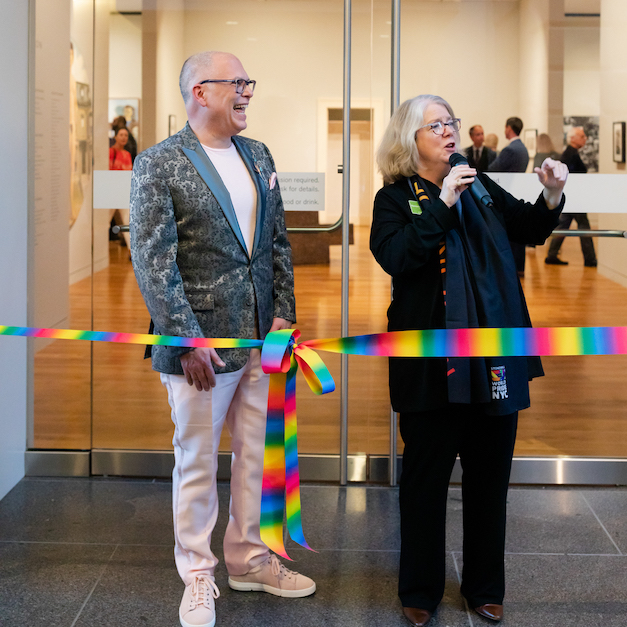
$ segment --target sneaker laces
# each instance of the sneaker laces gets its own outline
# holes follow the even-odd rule
[[[285,577],[291,579],[293,575],[298,575],[298,573],[290,570],[283,565],[276,555],[272,554],[270,557],[271,571],[273,575],[280,578]]]
[[[195,576],[192,582],[191,587],[190,609],[195,609],[201,605],[211,610],[210,598],[217,599],[220,595],[219,590],[213,579],[206,575]]]

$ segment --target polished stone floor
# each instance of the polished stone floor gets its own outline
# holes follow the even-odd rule
[[[183,589],[173,564],[169,482],[114,479],[29,479],[22,480],[0,503],[0,625],[15,627],[176,627],[178,606]],[[512,488],[509,497],[509,520],[506,563],[508,586],[503,624],[507,627],[624,627],[627,623],[627,489]],[[396,577],[399,552],[397,490],[379,486],[306,485],[302,489],[305,534],[317,554],[287,545],[297,569],[316,579],[318,591],[306,599],[281,599],[262,593],[233,592],[227,587],[225,569],[221,563],[215,576],[222,595],[217,603],[217,626],[319,627],[404,626],[396,591]],[[447,584],[446,595],[432,623],[433,627],[480,626],[490,624],[465,608],[458,585],[461,568],[461,491],[453,485],[449,493]],[[219,484],[222,509],[216,533],[220,538],[225,526],[229,484]]]

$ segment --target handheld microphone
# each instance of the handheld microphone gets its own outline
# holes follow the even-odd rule
[[[487,207],[493,207],[493,201],[490,195],[476,176],[474,182],[470,184],[469,189],[472,195],[477,202]],[[449,162],[452,167],[462,164],[468,165],[468,161],[466,157],[458,153],[454,153],[449,157]]]

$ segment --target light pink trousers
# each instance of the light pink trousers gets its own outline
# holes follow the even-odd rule
[[[217,560],[211,549],[211,537],[219,513],[216,480],[220,437],[225,421],[232,437],[230,516],[223,543],[225,562],[230,575],[242,575],[268,558],[269,550],[260,538],[260,510],[269,376],[261,370],[259,349],[252,349],[248,363],[237,372],[216,375],[217,386],[209,391],[198,391],[181,375],[161,374],[161,381],[167,390],[175,428],[173,440],[175,459],[173,475],[173,508],[176,566],[185,585],[189,585],[197,574],[213,575]]]

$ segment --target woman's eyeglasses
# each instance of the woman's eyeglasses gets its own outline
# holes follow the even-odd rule
[[[453,132],[458,132],[461,127],[461,119],[456,118],[446,122],[442,122],[440,121],[428,124],[418,128],[417,131],[426,128],[430,129],[434,134],[440,136],[444,134],[444,128],[447,127]]]

